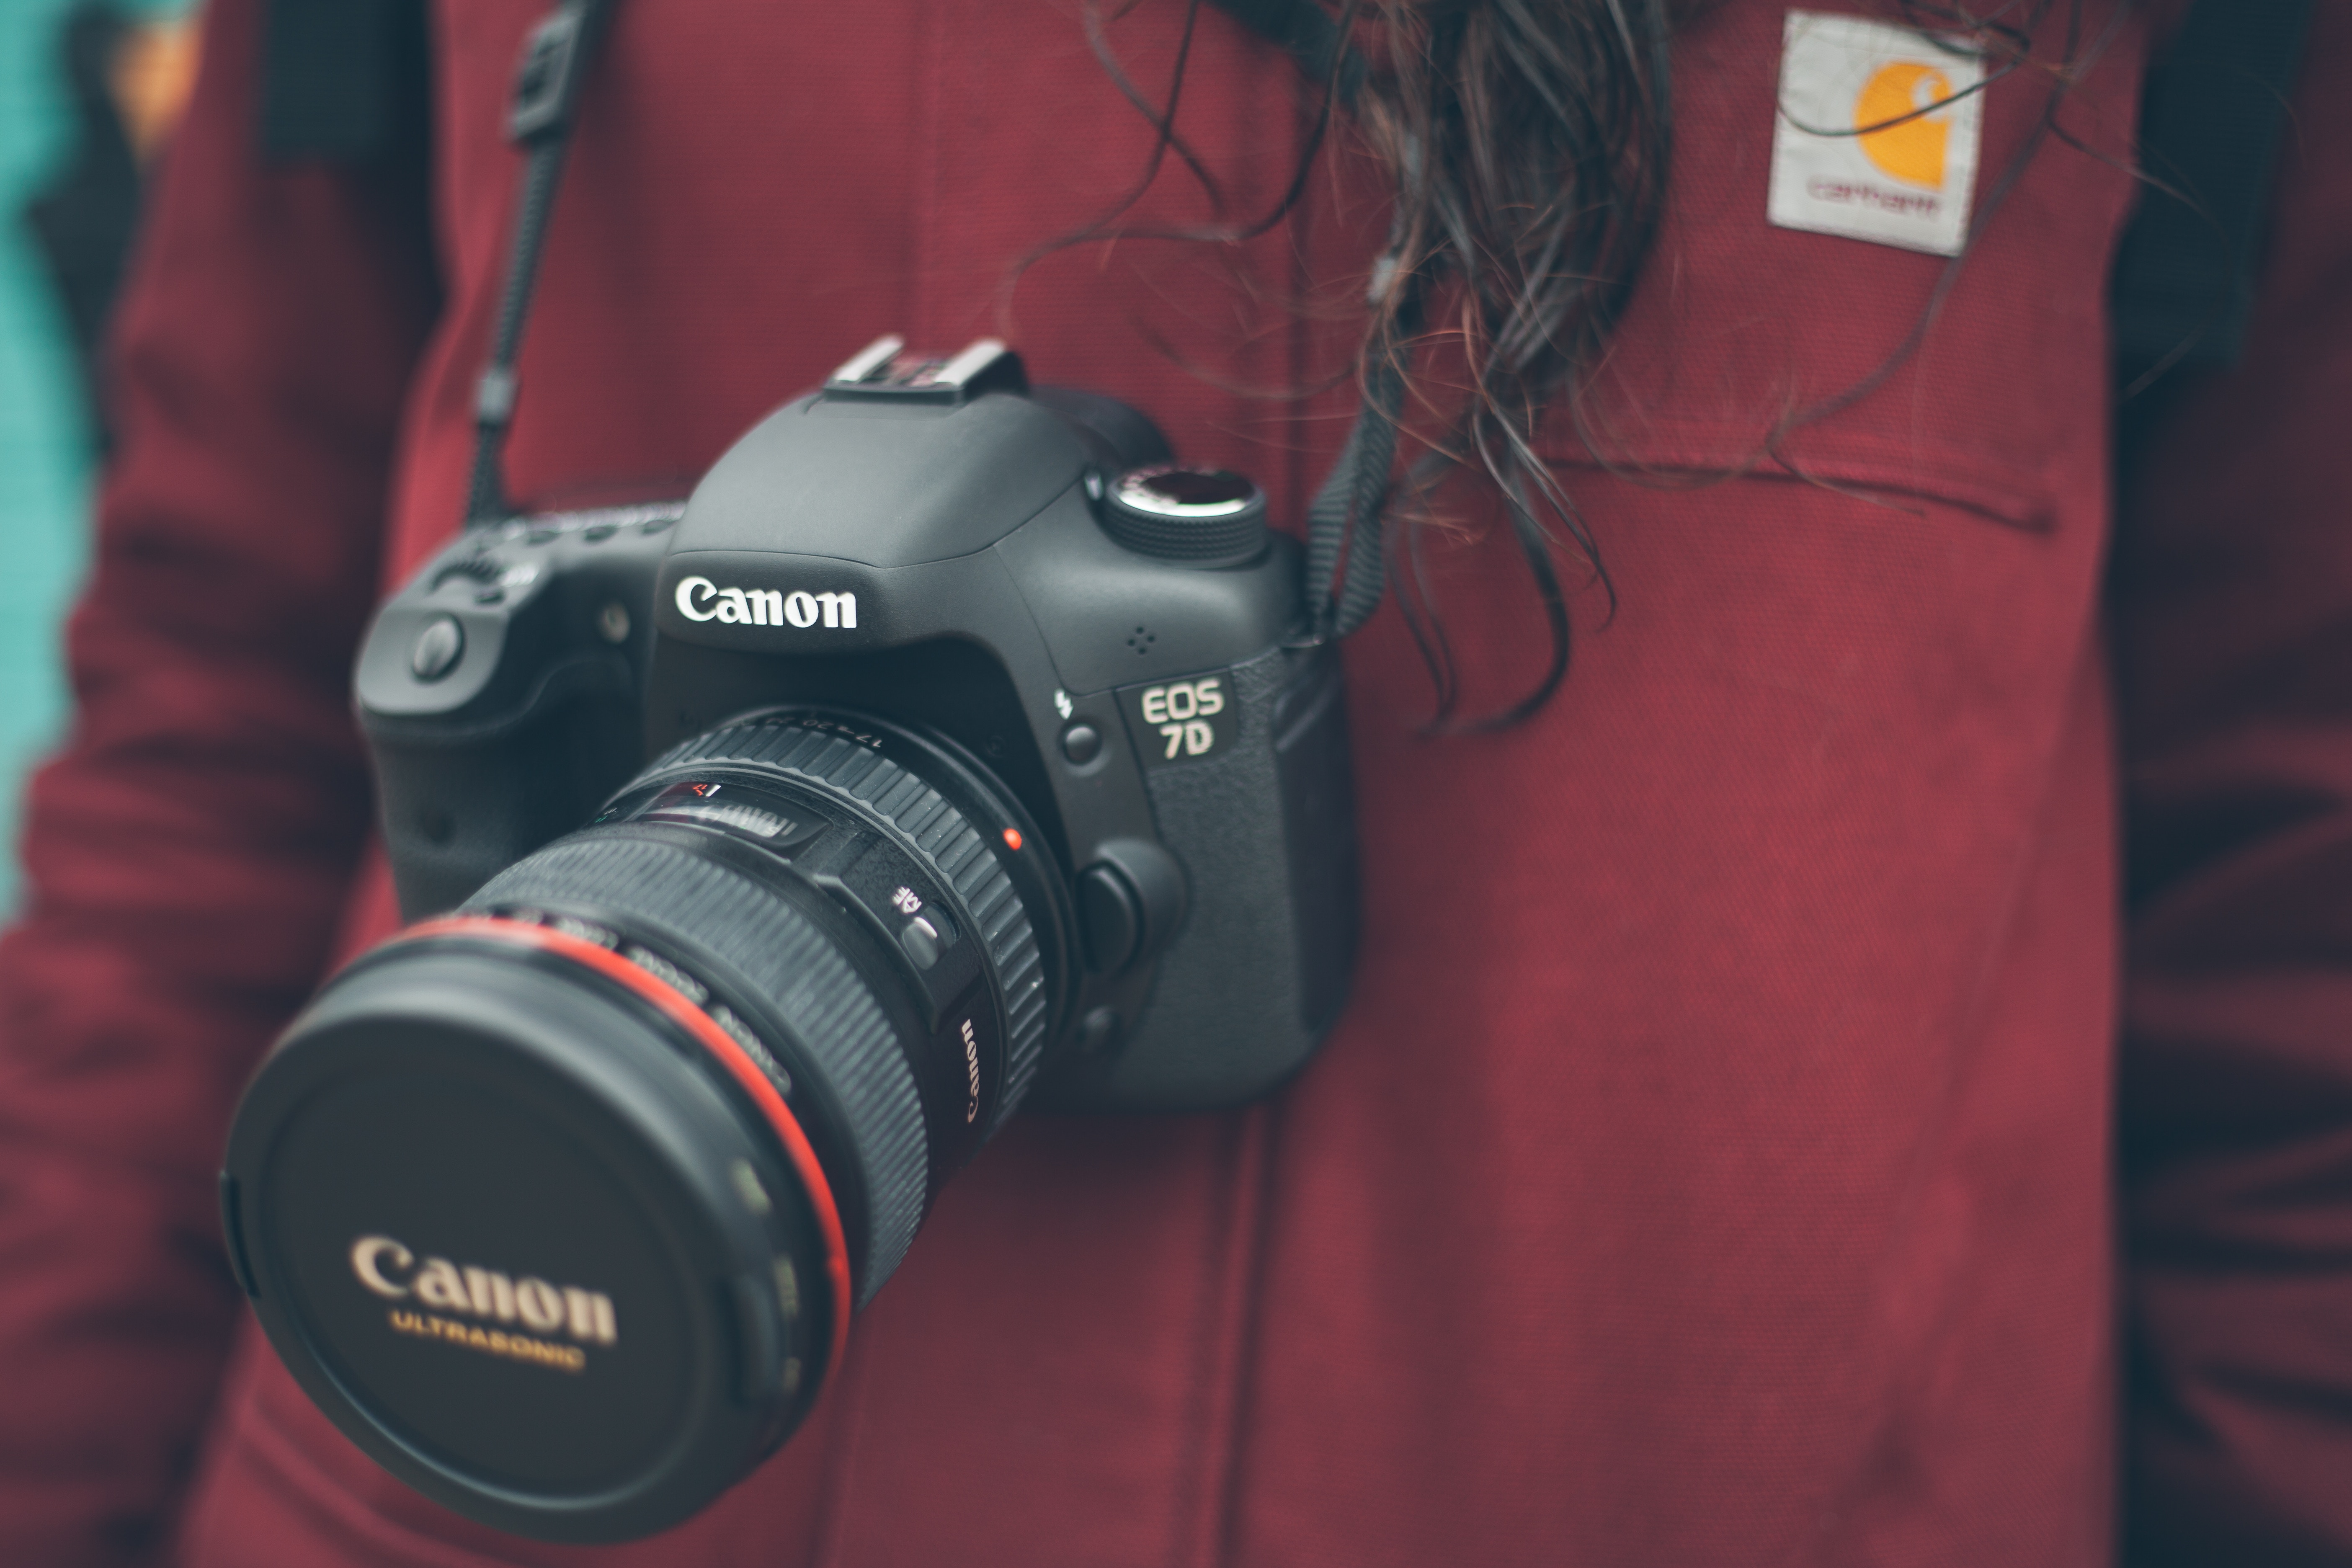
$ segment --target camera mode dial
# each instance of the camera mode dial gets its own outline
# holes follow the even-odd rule
[[[1203,569],[1240,566],[1257,560],[1266,549],[1265,496],[1251,479],[1236,473],[1161,463],[1129,470],[1108,488],[1098,510],[1102,527],[1108,535],[1129,551],[1178,564]]]

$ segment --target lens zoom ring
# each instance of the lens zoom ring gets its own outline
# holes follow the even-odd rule
[[[782,720],[724,726],[687,742],[653,765],[656,770],[689,763],[752,764],[799,776],[855,798],[889,823],[964,902],[986,945],[1005,999],[1007,1050],[1004,1089],[987,1132],[992,1136],[1017,1109],[1035,1074],[1044,1041],[1047,1006],[1042,959],[1032,923],[1003,867],[979,831],[928,783],[877,750],[823,729]]]
[[[898,1265],[920,1222],[928,1175],[927,1139],[916,1086],[897,1035],[861,980],[815,925],[769,889],[730,868],[670,845],[601,836],[551,847],[519,863],[487,884],[465,907],[471,911],[514,905],[585,906],[635,918],[667,936],[681,959],[701,947],[730,964],[775,1006],[840,1102],[869,1200],[860,1305]]]

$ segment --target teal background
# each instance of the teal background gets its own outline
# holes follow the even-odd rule
[[[20,219],[23,204],[63,153],[69,106],[57,68],[56,31],[67,6],[62,0],[0,0],[0,826],[8,851],[0,861],[0,911],[13,907],[17,879],[16,830],[24,774],[61,733],[66,706],[58,638],[63,613],[85,564],[90,447],[72,353],[44,270]]]
[[[59,641],[63,620],[87,563],[92,447],[73,353],[45,269],[21,221],[22,207],[66,154],[70,105],[58,66],[58,31],[69,0],[0,0],[0,916],[13,909],[18,895],[17,835],[24,775],[63,735],[68,709]],[[145,13],[176,11],[173,4],[122,6]]]

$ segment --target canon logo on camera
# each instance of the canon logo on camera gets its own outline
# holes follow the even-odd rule
[[[532,1276],[518,1280],[506,1273],[476,1266],[458,1266],[445,1258],[427,1256],[420,1261],[409,1248],[392,1237],[373,1234],[356,1238],[348,1254],[353,1272],[363,1288],[388,1300],[412,1300],[439,1310],[525,1327],[542,1335],[563,1331],[575,1341],[610,1347],[617,1342],[616,1313],[610,1295],[574,1286],[557,1287]]]
[[[856,628],[858,623],[856,595],[848,593],[762,590],[719,586],[709,579],[696,574],[679,582],[674,598],[679,612],[691,621],[765,626],[787,626],[808,629],[820,622],[826,627]]]

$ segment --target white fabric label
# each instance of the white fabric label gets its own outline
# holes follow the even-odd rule
[[[1786,18],[1768,208],[1769,220],[1777,226],[1854,237],[1943,256],[1958,255],[1965,240],[1979,153],[1983,70],[1981,58],[1930,36],[1875,20],[1793,10]]]

